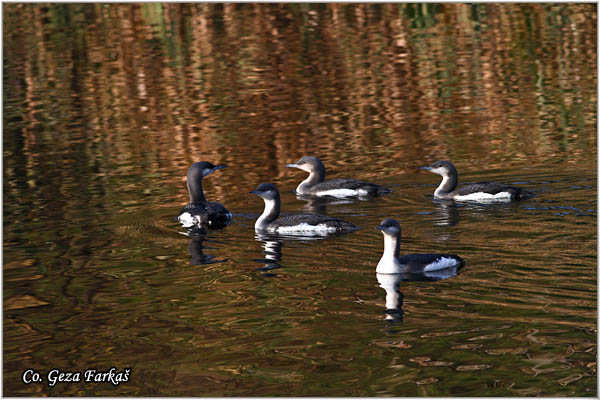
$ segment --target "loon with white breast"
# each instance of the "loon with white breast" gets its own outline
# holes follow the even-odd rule
[[[337,233],[346,233],[359,229],[355,225],[337,218],[316,214],[309,213],[280,216],[281,201],[279,192],[275,185],[268,183],[262,183],[254,190],[250,192],[259,196],[264,200],[265,206],[264,211],[255,224],[256,231],[263,231],[271,233],[308,236],[324,236]]]
[[[481,182],[466,184],[457,189],[458,179],[458,172],[452,163],[448,161],[436,161],[432,165],[419,168],[442,176],[442,181],[434,193],[434,197],[444,199],[451,199],[459,201],[477,201],[482,202],[505,201],[511,201],[518,200],[524,197],[525,193],[523,189],[496,182]]]
[[[296,189],[297,193],[302,195],[325,196],[341,197],[364,196],[374,196],[389,193],[389,189],[373,183],[352,179],[341,178],[328,180],[325,180],[325,169],[324,165],[317,157],[311,156],[304,156],[298,162],[286,165],[286,167],[300,169],[309,173],[308,178],[301,182]]]
[[[391,217],[382,221],[377,228],[382,231],[384,238],[384,252],[380,260],[377,265],[376,273],[381,274],[418,274],[461,266],[465,263],[460,257],[452,254],[434,254],[430,253],[420,254],[407,254],[400,257],[401,228],[399,223]]]
[[[209,162],[201,161],[191,165],[187,174],[187,185],[190,198],[190,202],[185,206],[177,216],[177,220],[181,222],[184,227],[188,228],[196,226],[207,226],[211,228],[220,228],[224,227],[231,221],[232,215],[224,206],[217,202],[208,202],[203,194],[202,179],[215,171],[227,167],[226,165],[218,165],[216,166]]]

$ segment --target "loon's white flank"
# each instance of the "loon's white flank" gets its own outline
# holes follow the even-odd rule
[[[454,200],[461,201],[475,201],[486,202],[507,201],[511,201],[512,196],[510,192],[500,192],[496,194],[492,194],[483,192],[474,192],[476,193],[471,193],[467,195],[458,195],[454,197]]]
[[[183,224],[181,225],[185,228],[191,227],[197,224],[197,218],[190,213],[189,212],[185,212],[181,214],[180,214],[178,218],[178,220]]]
[[[368,195],[368,191],[361,189],[357,190],[353,189],[342,188],[340,189],[333,189],[321,191],[315,193],[320,196],[329,196],[341,198],[346,197],[350,197],[358,195]]]
[[[326,224],[311,225],[303,222],[297,225],[287,226],[281,226],[267,230],[281,234],[296,234],[312,236],[323,236],[337,231],[336,227],[329,226]]]
[[[424,272],[435,271],[455,266],[458,264],[457,260],[453,258],[447,257],[441,257],[440,259],[432,263],[427,265],[423,270]]]

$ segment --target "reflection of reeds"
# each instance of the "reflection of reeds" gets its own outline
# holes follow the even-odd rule
[[[350,169],[354,163],[385,159],[397,169],[407,168],[416,159],[446,157],[479,158],[479,162],[532,162],[567,155],[572,162],[590,159],[584,152],[595,147],[596,99],[596,11],[592,4],[206,4],[7,4],[4,11],[5,87],[5,119],[17,118],[23,121],[5,126],[6,148],[24,153],[28,172],[38,170],[45,161],[61,165],[63,157],[81,161],[62,165],[65,176],[81,172],[81,164],[107,172],[120,165],[127,169],[140,166],[145,172],[182,171],[193,161],[204,159],[244,166],[248,182],[283,176],[282,165],[304,154],[318,154],[339,169]],[[225,194],[216,180],[213,188],[216,198]],[[60,180],[51,176],[44,178],[60,187]]]

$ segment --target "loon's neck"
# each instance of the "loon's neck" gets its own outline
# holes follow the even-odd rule
[[[200,178],[191,179],[188,177],[187,181],[187,185],[190,198],[190,203],[202,203],[207,202],[203,192],[202,179]]]
[[[317,167],[312,170],[307,178],[300,183],[296,189],[297,193],[302,194],[306,194],[312,186],[319,183],[324,181],[325,177],[325,171],[324,167]]]
[[[377,266],[376,273],[401,273],[400,266],[398,260],[400,253],[400,235],[394,236],[384,234],[384,251],[382,256]]]
[[[264,210],[262,214],[257,220],[255,224],[255,229],[266,229],[269,223],[273,222],[279,216],[280,212],[280,199],[278,195],[275,199],[267,199],[263,198],[265,205]]]
[[[395,258],[399,258],[400,252],[400,235],[395,236],[389,235],[384,235],[384,252],[383,257]]]
[[[456,188],[458,181],[458,175],[456,171],[451,172],[451,173],[447,175],[443,175],[442,181],[435,191],[434,194],[435,197],[445,197]]]

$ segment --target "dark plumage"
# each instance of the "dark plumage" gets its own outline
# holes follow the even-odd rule
[[[411,273],[419,273],[423,272],[423,266],[438,262],[443,258],[452,258],[458,261],[456,263],[462,263],[462,259],[456,255],[439,253],[441,254],[431,253],[422,253],[420,254],[409,254],[401,256],[397,258],[398,262],[406,267],[406,272]]]
[[[309,177],[299,184],[295,191],[299,194],[307,195],[345,197],[358,196],[375,196],[388,193],[391,191],[382,186],[372,183],[354,179],[342,178],[329,180],[325,180],[325,168],[323,164],[317,157],[311,156],[305,156],[295,163],[286,165],[286,167],[301,169],[309,173]]]
[[[507,192],[511,193],[513,199],[521,199],[523,191],[519,188],[496,182],[478,182],[466,184],[462,186],[454,191],[457,195],[462,196],[474,193],[481,192],[487,193],[495,195],[501,192]]]
[[[190,203],[183,207],[183,208],[180,212],[178,217],[181,222],[181,216],[188,212],[194,221],[193,225],[206,225],[212,228],[221,228],[226,226],[231,220],[231,213],[221,204],[217,202],[209,202],[207,201],[203,203]]]
[[[355,225],[337,218],[318,214],[308,213],[285,215],[280,216],[268,225],[272,228],[297,226],[303,223],[314,226],[321,224],[325,224],[329,227],[334,227],[338,232],[357,229]]]

